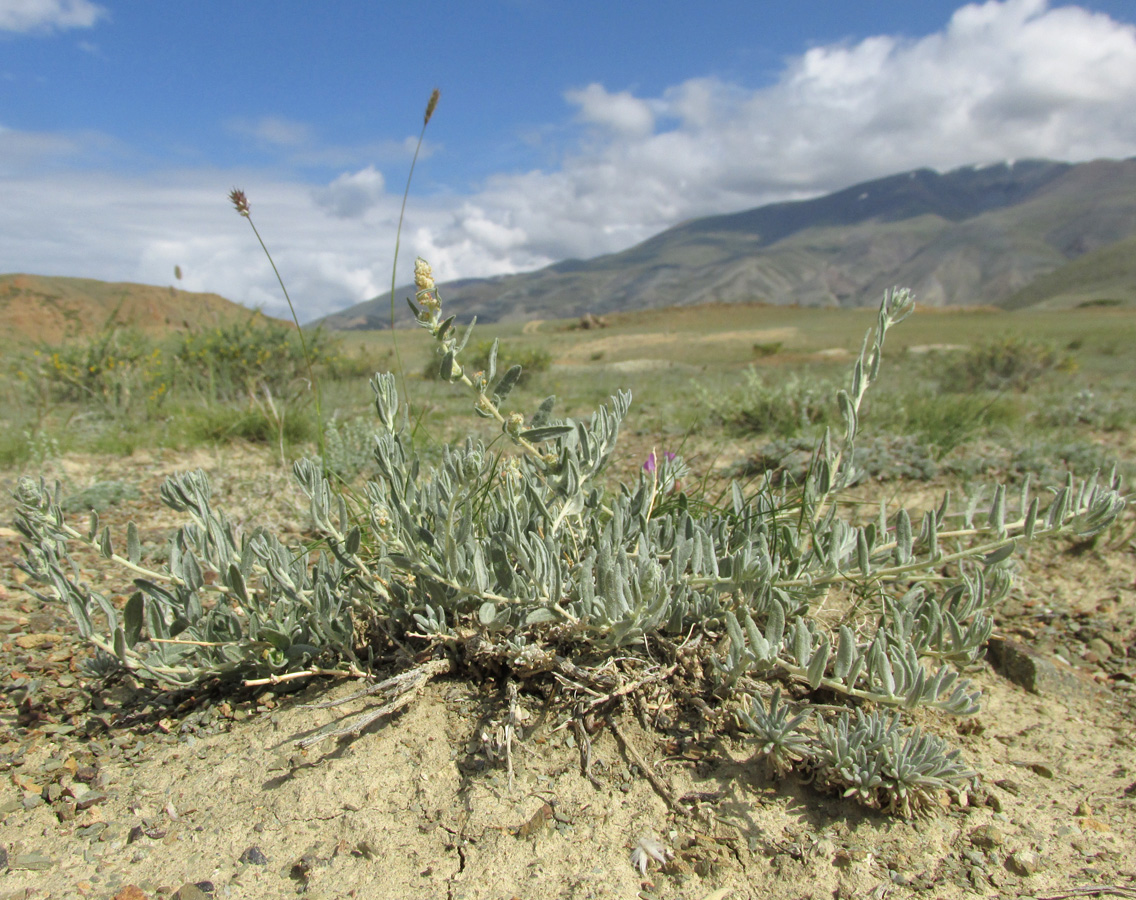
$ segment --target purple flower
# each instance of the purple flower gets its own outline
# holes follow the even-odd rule
[[[655,451],[652,450],[642,467],[644,471],[654,474],[657,468],[657,459]],[[667,461],[673,460],[677,455],[673,452],[666,452],[664,455]]]

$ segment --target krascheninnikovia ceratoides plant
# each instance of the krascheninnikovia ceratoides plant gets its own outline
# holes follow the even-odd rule
[[[957,514],[947,498],[915,523],[906,508],[890,513],[882,500],[877,520],[863,524],[843,516],[840,493],[853,482],[861,400],[877,375],[886,332],[913,309],[907,291],[888,292],[838,402],[845,428],[820,440],[803,485],[779,488],[768,478],[748,493],[736,482],[724,507],[669,492],[649,466],[632,486],[607,487],[601,480],[631,400],[622,392],[585,421],[554,418],[552,397],[527,416],[505,408],[519,369],[497,374],[495,344],[484,371],[468,372],[459,361],[467,340],[446,317],[429,267],[419,259],[412,313],[439,343],[441,376],[471,392],[475,414],[495,421],[517,453],[492,450],[473,437],[446,449],[439,465],[425,465],[417,454],[392,374],[372,379],[378,421],[374,451],[378,474],[353,498],[331,484],[319,462],[301,459],[293,468],[323,539],[317,548],[291,548],[261,529],[242,531],[212,505],[208,480],[201,471],[174,476],[162,488],[162,500],[191,520],[170,539],[167,563],[147,566],[133,525],[122,556],[94,513],[85,532],[66,523],[56,490],[26,478],[19,484],[17,525],[27,540],[23,565],[44,596],[66,604],[82,635],[141,679],[183,686],[219,676],[269,681],[319,674],[370,675],[377,655],[406,668],[414,658],[431,661],[372,687],[387,703],[307,742],[352,731],[407,702],[432,675],[473,662],[520,681],[553,675],[592,712],[606,712],[645,683],[658,686],[685,655],[700,655],[710,675],[698,702],[752,702],[744,720],[777,770],[797,764],[815,768],[863,802],[908,813],[931,805],[939,789],[960,793],[971,774],[944,743],[900,726],[898,714],[919,706],[963,716],[978,709],[978,694],[959,671],[975,662],[992,628],[990,608],[1008,589],[1015,544],[1051,534],[1092,534],[1113,520],[1124,504],[1116,478],[1064,483],[1044,507],[1026,483],[1014,499],[999,485],[982,513],[976,497]],[[886,721],[845,711],[830,722],[814,717],[815,737],[799,732],[805,721],[747,700],[759,678],[784,681],[897,711]],[[86,543],[130,573],[134,589],[122,610],[81,579],[69,547]]]

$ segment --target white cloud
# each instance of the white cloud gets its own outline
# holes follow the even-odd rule
[[[568,90],[564,97],[571,103],[579,107],[579,117],[583,121],[600,126],[616,134],[631,137],[641,137],[649,134],[653,131],[655,123],[654,115],[648,103],[635,97],[628,92],[610,93],[600,84],[594,82],[581,90]]]
[[[108,14],[105,8],[88,0],[0,0],[0,31],[8,31],[21,33],[71,28],[89,28]]]
[[[253,139],[262,144],[276,147],[293,148],[308,144],[312,139],[312,130],[307,124],[278,116],[265,116],[254,119],[232,119],[226,124],[232,133]]]
[[[26,272],[156,284],[174,284],[174,266],[182,268],[181,289],[211,292],[285,318],[289,312],[270,266],[246,221],[236,213],[226,195],[235,184],[247,192],[254,220],[274,258],[303,319],[315,318],[382,292],[389,285],[394,228],[399,210],[393,197],[361,219],[341,220],[314,205],[309,187],[241,172],[162,172],[143,178],[83,173],[0,179],[0,192],[6,199],[0,219],[4,238],[0,245],[0,272]],[[400,262],[400,284],[411,280],[413,251],[405,251]],[[422,226],[422,217],[410,219],[411,228]]]
[[[372,166],[354,173],[346,173],[336,178],[331,184],[315,193],[316,204],[338,218],[358,218],[375,206],[383,199],[385,183],[383,175]]]
[[[1136,155],[1136,29],[1075,6],[1049,8],[1042,0],[993,1],[960,8],[943,30],[917,40],[878,35],[861,41],[817,47],[787,61],[777,82],[755,89],[709,77],[688,80],[647,97],[594,85],[565,94],[588,138],[547,169],[494,175],[472,192],[418,198],[411,206],[402,242],[405,284],[414,254],[429,257],[440,280],[526,270],[569,257],[587,257],[624,248],[684,219],[813,195],[923,165],[944,169],[1011,158],[1085,159]],[[211,290],[277,314],[286,312],[272,273],[242,220],[225,204],[224,195],[235,183],[249,192],[254,214],[305,319],[378,295],[390,283],[389,266],[402,188],[391,194],[378,166],[410,150],[399,140],[368,148],[321,147],[307,125],[269,117],[245,124],[241,133],[272,143],[290,160],[321,159],[343,173],[322,188],[234,172],[167,172],[136,178],[108,176],[83,159],[85,171],[60,174],[89,143],[86,137],[0,132],[0,269],[165,283],[180,264],[189,289]],[[547,135],[562,135],[564,123],[554,123]]]
[[[555,170],[491,177],[473,203],[477,221],[490,220],[508,229],[509,243],[477,239],[463,213],[429,239],[465,274],[509,271],[571,256],[587,256],[622,248],[687,218],[813,195],[923,165],[943,169],[995,160],[1045,157],[1070,161],[1136,155],[1136,29],[1077,7],[1049,8],[1043,0],[993,1],[959,8],[945,30],[914,41],[879,35],[855,43],[818,46],[789,61],[776,84],[754,90],[706,77],[680,83],[651,98],[609,92],[599,84],[565,94],[585,122],[603,127],[602,135]]]
[[[230,133],[253,143],[257,148],[276,155],[285,164],[302,167],[325,168],[348,168],[364,166],[375,161],[403,163],[411,159],[418,144],[418,136],[407,136],[401,139],[386,139],[351,145],[340,145],[324,142],[311,124],[281,116],[268,115],[254,118],[236,117],[225,121],[225,128]],[[424,141],[418,153],[419,160],[425,160],[434,154],[437,148],[432,142]]]

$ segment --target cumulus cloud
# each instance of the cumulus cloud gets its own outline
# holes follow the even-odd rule
[[[1136,155],[1136,28],[1074,6],[1049,7],[1043,0],[991,0],[960,7],[941,31],[914,40],[886,35],[812,48],[786,62],[777,80],[757,88],[710,77],[687,80],[647,97],[600,83],[565,91],[566,114],[586,136],[545,169],[493,175],[472,191],[421,198],[414,204],[402,245],[430,258],[440,280],[528,270],[562,259],[618,251],[685,219],[814,195],[924,165],[942,170],[1011,158],[1044,157],[1071,161]],[[305,318],[366,299],[389,286],[389,240],[397,220],[399,198],[387,192],[378,156],[335,164],[342,173],[321,189],[283,181],[255,183],[229,173],[164,173],[159,185],[169,193],[127,211],[121,197],[144,197],[158,182],[73,177],[73,184],[23,171],[40,136],[0,133],[0,195],[4,196],[0,270],[38,265],[40,271],[162,281],[180,263],[191,284],[282,312],[273,277],[217,194],[236,183],[246,188]],[[297,154],[327,155],[304,125],[261,118],[245,131]],[[67,273],[50,262],[67,256]],[[555,123],[549,135],[564,134],[564,123]]]
[[[288,317],[288,309],[271,268],[247,222],[235,212],[226,195],[234,185],[246,191],[258,229],[270,248],[303,320],[319,317],[389,289],[397,201],[390,198],[362,219],[344,220],[328,214],[313,203],[311,187],[247,172],[185,171],[133,176],[79,172],[0,179],[0,192],[6,200],[0,217],[4,239],[0,244],[0,272],[24,272],[154,284],[174,284],[174,266],[180,266],[184,277],[176,286],[189,291],[212,291],[275,316]],[[442,224],[427,211],[410,217],[410,229]],[[413,253],[404,253],[400,263],[400,284],[412,278]]]
[[[604,134],[554,170],[489,178],[478,197],[429,239],[465,273],[509,271],[571,256],[589,256],[627,246],[683,219],[816,195],[860,181],[918,167],[949,168],[1010,158],[1043,157],[1074,161],[1136,154],[1136,29],[1077,7],[1050,8],[1044,0],[992,0],[959,8],[943,31],[915,40],[878,35],[857,42],[815,47],[788,62],[776,83],[755,90],[707,77],[676,84],[655,97],[610,92],[599,83],[564,94],[581,120]],[[478,238],[486,219],[507,230],[509,242]]]
[[[331,184],[315,193],[315,199],[318,205],[338,218],[358,218],[377,205],[383,198],[385,183],[383,175],[372,166],[354,173],[346,173],[336,178]]]
[[[89,28],[108,14],[105,8],[88,0],[0,0],[0,30],[21,33],[73,28]]]
[[[654,131],[654,114],[649,103],[635,97],[630,92],[609,93],[601,84],[593,83],[581,90],[570,90],[565,93],[565,99],[579,108],[579,117],[582,121],[602,127],[618,135],[630,137],[642,137]]]

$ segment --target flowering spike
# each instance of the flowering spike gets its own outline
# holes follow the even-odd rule
[[[248,201],[244,191],[234,188],[229,195],[229,199],[234,205],[238,214],[246,218],[250,216],[250,209]]]

